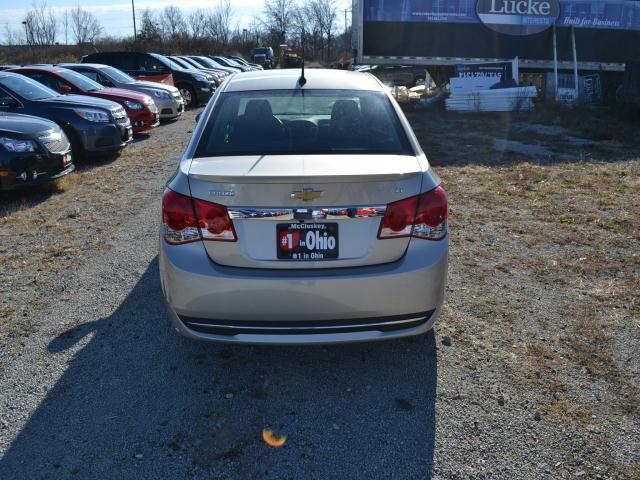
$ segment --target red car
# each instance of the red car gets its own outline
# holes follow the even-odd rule
[[[28,77],[62,94],[76,94],[96,97],[113,101],[122,105],[130,118],[134,134],[157,127],[160,123],[158,110],[152,98],[145,94],[124,89],[112,88],[106,88],[83,75],[68,69],[57,67],[28,66],[8,70]]]

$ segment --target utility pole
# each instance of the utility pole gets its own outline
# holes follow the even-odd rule
[[[136,26],[135,9],[134,0],[132,0],[132,9],[133,19],[134,37],[134,42],[137,42],[137,30]]]

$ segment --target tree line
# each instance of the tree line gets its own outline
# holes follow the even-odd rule
[[[298,51],[305,46],[305,57],[327,63],[350,55],[350,27],[345,24],[346,30],[341,24],[336,0],[264,0],[262,8],[247,25],[240,26],[231,0],[216,0],[211,7],[185,11],[175,4],[156,10],[147,9],[137,12],[136,33],[128,36],[114,36],[108,34],[96,16],[90,11],[79,6],[61,11],[54,11],[44,0],[34,4],[26,12],[22,22],[23,29],[12,29],[6,24],[4,35],[4,45],[27,45],[31,47],[42,47],[58,44],[120,47],[124,49],[137,48],[165,52],[247,52],[254,46],[273,46],[275,51],[280,44],[287,44]]]

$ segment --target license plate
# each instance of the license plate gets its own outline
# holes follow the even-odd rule
[[[314,261],[338,258],[338,223],[288,223],[286,224],[277,224],[277,255],[278,259],[282,259],[304,261]]]
[[[132,127],[127,127],[127,131],[128,139],[132,139],[131,138],[133,134],[133,130]]]

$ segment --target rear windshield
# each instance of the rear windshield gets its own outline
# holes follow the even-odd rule
[[[221,95],[208,122],[196,151],[196,157],[234,155],[299,154],[386,154],[413,155],[411,147],[397,115],[386,95],[381,92],[333,90],[308,90],[304,91],[272,90],[265,91],[229,92]]]

